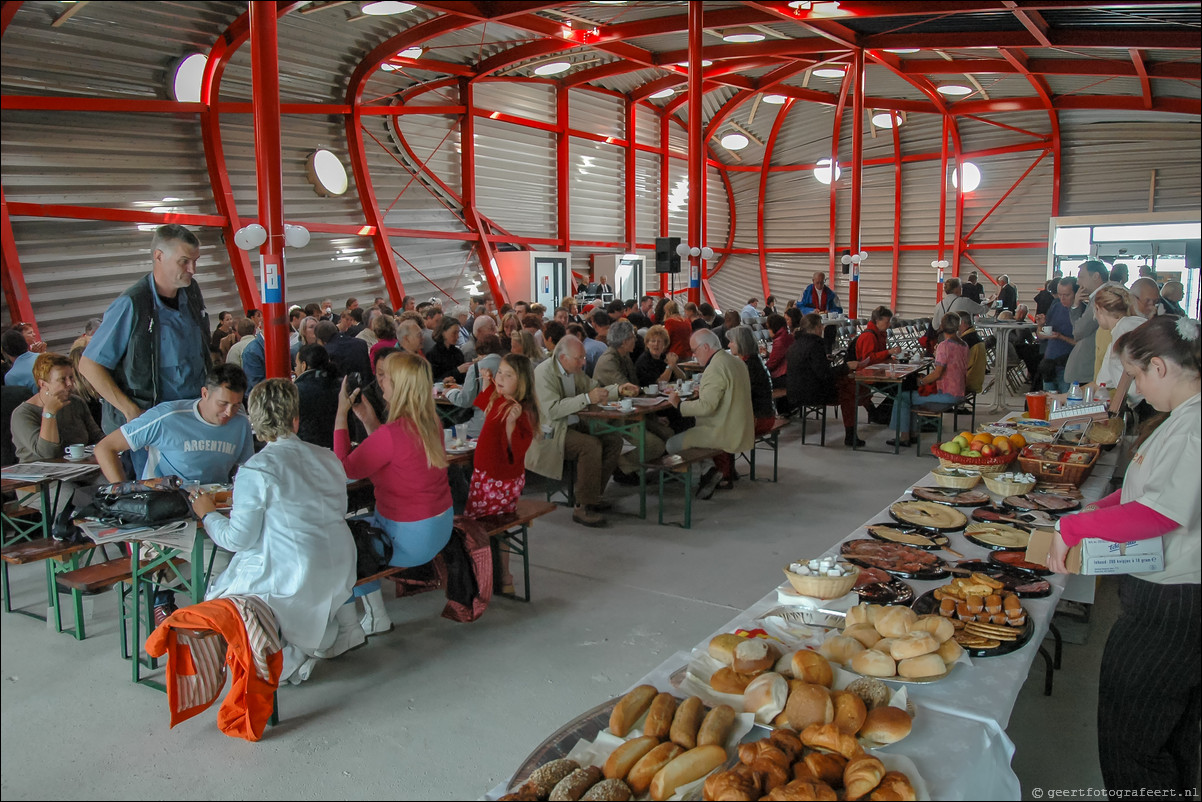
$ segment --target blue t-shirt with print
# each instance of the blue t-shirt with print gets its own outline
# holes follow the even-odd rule
[[[246,414],[240,412],[224,425],[211,424],[203,419],[198,409],[199,400],[170,401],[159,404],[120,428],[131,449],[147,449],[148,459],[139,479],[176,475],[185,480],[206,483],[227,483],[238,466],[254,455],[252,430]]]

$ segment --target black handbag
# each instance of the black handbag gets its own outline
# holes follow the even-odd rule
[[[114,525],[157,525],[189,518],[192,514],[191,505],[187,496],[181,489],[170,487],[153,487],[134,482],[105,486],[98,489],[91,505],[81,511],[81,515],[98,519]]]

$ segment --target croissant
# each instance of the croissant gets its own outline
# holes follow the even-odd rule
[[[844,770],[843,782],[847,799],[859,799],[875,789],[881,782],[886,772],[884,767],[879,759],[867,755],[863,755],[857,758],[850,760]]]
[[[750,768],[759,779],[764,792],[769,792],[777,787],[785,784],[790,781],[792,775],[790,769],[791,763],[781,754],[781,760],[775,760],[767,756],[759,757],[750,764]]]
[[[740,744],[738,750],[740,762],[750,765],[758,759],[765,757],[774,762],[779,762],[787,767],[792,762],[785,753],[767,739],[761,739],[755,742]]]
[[[864,752],[854,737],[840,730],[834,722],[826,724],[813,724],[805,728],[801,735],[802,743],[809,747],[835,753],[849,760]]]
[[[747,776],[736,770],[714,773],[705,781],[703,789],[703,799],[712,802],[742,802],[758,799],[761,792],[755,776]]]
[[[847,761],[840,756],[816,752],[812,752],[807,755],[802,763],[816,779],[833,786],[841,784]]]
[[[886,773],[877,788],[870,794],[869,799],[875,802],[913,802],[916,798],[916,793],[907,776],[903,772],[891,771]]]
[[[782,802],[795,800],[808,801],[834,802],[838,798],[835,791],[828,785],[821,782],[805,780],[796,780],[776,788],[760,799],[775,802]]]
[[[797,760],[804,750],[804,747],[799,737],[795,732],[785,729],[775,729],[770,735],[768,740],[785,754],[786,757],[791,761]]]

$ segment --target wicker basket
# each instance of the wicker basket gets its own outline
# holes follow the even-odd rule
[[[951,454],[942,450],[939,444],[933,444],[931,448],[931,454],[939,459],[942,467],[951,468],[970,468],[976,470],[984,475],[1002,472],[1006,467],[1016,456],[1016,452],[989,457],[967,457]]]
[[[1021,495],[1029,492],[1035,488],[1037,482],[1017,482],[1001,480],[989,475],[984,477],[986,487],[991,493],[1005,497],[1013,495]]]
[[[1022,471],[1034,475],[1038,481],[1079,486],[1092,472],[1097,461],[1100,450],[1097,446],[1036,445],[1023,448],[1018,455],[1018,462]],[[1062,458],[1066,453],[1080,453],[1088,456],[1088,463],[1066,463]],[[1034,448],[1042,450],[1042,454],[1033,453]]]
[[[845,569],[851,569],[851,573],[838,577],[795,574],[786,568],[784,571],[790,583],[798,594],[824,600],[839,598],[849,593],[858,581],[860,570],[857,566],[841,563]]]
[[[942,487],[964,490],[968,490],[976,486],[981,481],[982,476],[979,472],[973,475],[966,476],[960,475],[951,475],[943,473],[944,466],[942,466],[931,473],[935,479],[936,484]]]

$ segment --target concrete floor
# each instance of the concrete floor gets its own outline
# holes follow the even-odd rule
[[[96,597],[87,640],[78,642],[24,616],[3,615],[1,660],[3,757],[0,788],[3,799],[173,797],[189,799],[475,798],[507,777],[543,738],[580,713],[621,692],[676,651],[688,649],[780,582],[780,566],[799,556],[817,554],[846,535],[932,467],[931,458],[884,453],[884,428],[862,425],[861,434],[878,453],[844,449],[840,423],[832,418],[826,448],[800,444],[800,428],[792,425],[782,436],[780,483],[740,481],[736,489],[695,504],[692,530],[654,525],[654,501],[647,522],[637,519],[637,493],[611,485],[618,511],[604,531],[575,526],[564,508],[539,520],[533,530],[533,603],[497,600],[477,624],[455,624],[439,616],[444,600],[438,593],[388,602],[397,629],[338,659],[320,664],[311,682],[279,691],[282,721],[256,745],[218,733],[213,709],[170,731],[164,694],[129,684],[129,665],[118,657],[115,601],[110,593]],[[1037,660],[1011,719],[1009,734],[1018,747],[1014,765],[1028,799],[1032,788],[1100,787],[1094,732],[1097,666],[1104,634],[1114,614],[1114,597],[1104,585],[1086,645],[1067,645],[1053,697],[1043,697],[1042,661]],[[15,605],[34,607],[44,602],[44,575],[39,565],[12,570]]]

